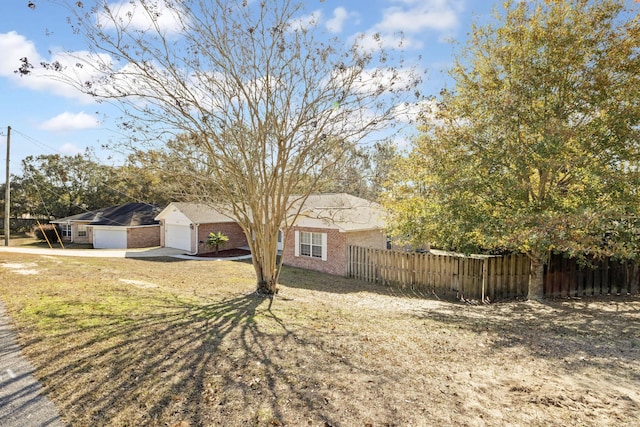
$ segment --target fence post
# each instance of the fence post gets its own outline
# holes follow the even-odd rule
[[[483,304],[485,301],[485,292],[486,286],[488,279],[488,258],[484,257],[482,261],[482,283],[481,300]]]

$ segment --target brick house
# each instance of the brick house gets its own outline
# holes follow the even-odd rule
[[[60,234],[63,242],[82,243],[92,244],[94,248],[122,249],[133,248],[152,247],[160,245],[160,224],[154,218],[160,210],[158,206],[142,203],[126,203],[126,204],[110,207],[50,221],[60,227]]]
[[[376,203],[343,193],[313,195],[309,196],[300,209],[299,216],[289,228],[284,230],[285,238],[282,254],[284,264],[335,275],[345,276],[347,272],[347,246],[352,245],[383,249],[387,248],[387,239],[384,231],[385,215],[381,206]]]
[[[155,217],[160,222],[160,246],[181,249],[188,253],[193,255],[212,252],[212,248],[206,244],[207,238],[211,232],[221,232],[229,238],[222,249],[240,248],[248,246],[246,237],[242,229],[237,222],[209,205],[197,203],[172,202]]]
[[[288,226],[282,225],[277,249],[283,254],[283,264],[342,276],[347,274],[347,246],[354,245],[385,249],[387,242],[384,227],[384,211],[378,204],[344,193],[332,194],[310,195],[304,203],[294,203],[289,216],[296,219]],[[228,249],[248,246],[247,238],[235,220],[209,205],[193,203],[172,203],[155,218],[161,223],[161,246],[183,249],[190,254],[198,254],[212,251],[205,243],[210,232],[221,232],[230,238],[224,248]]]

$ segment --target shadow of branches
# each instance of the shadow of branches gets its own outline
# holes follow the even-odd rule
[[[218,301],[201,301],[190,298],[147,297],[147,305],[155,307],[142,313],[84,315],[83,321],[90,326],[68,330],[50,338],[58,344],[45,350],[35,342],[26,343],[30,356],[39,362],[41,377],[67,420],[73,425],[173,425],[182,422],[189,426],[224,425],[231,419],[235,425],[277,425],[285,419],[306,423],[311,420],[332,425],[336,422],[329,400],[320,390],[326,389],[322,374],[313,359],[335,359],[322,340],[293,332],[272,306],[272,300],[253,294],[248,294]],[[314,372],[304,372],[304,366],[313,366]],[[349,365],[347,359],[338,359],[338,363]],[[305,414],[308,419],[300,420],[297,414]],[[327,372],[333,369],[330,363],[325,365]],[[61,322],[76,320],[60,318]]]
[[[436,321],[444,325],[470,331],[477,335],[488,334],[494,336],[492,345],[496,351],[507,348],[522,347],[527,348],[530,354],[547,360],[564,361],[567,369],[572,370],[595,366],[604,368],[611,367],[617,363],[636,363],[640,358],[640,310],[636,299],[612,298],[608,300],[596,299],[570,300],[549,300],[541,303],[533,302],[502,304],[487,306],[468,306],[452,305],[450,310],[423,311],[417,317]],[[637,371],[632,374],[640,382],[640,375]]]

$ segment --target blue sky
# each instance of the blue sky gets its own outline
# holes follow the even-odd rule
[[[96,151],[97,160],[107,163],[117,162],[121,155],[102,149],[103,144],[120,141],[125,137],[117,131],[114,121],[119,113],[107,104],[100,104],[60,82],[34,76],[21,77],[13,72],[20,66],[20,58],[27,57],[34,63],[50,60],[59,51],[85,49],[81,37],[73,34],[66,21],[67,11],[50,0],[32,0],[36,7],[28,8],[29,0],[1,0],[0,5],[0,110],[0,156],[5,159],[7,126],[11,126],[11,173],[21,173],[20,162],[27,155],[50,154],[77,154],[90,147]],[[451,62],[453,50],[449,40],[464,42],[473,20],[486,20],[494,6],[499,6],[500,2],[476,0],[305,0],[307,11],[319,15],[321,28],[347,40],[362,32],[378,32],[384,37],[392,37],[400,31],[405,33],[407,57],[422,57],[420,65],[428,70],[423,90],[436,95],[446,82],[442,72]]]

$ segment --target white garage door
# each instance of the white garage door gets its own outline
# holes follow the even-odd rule
[[[94,227],[93,232],[93,244],[94,248],[117,249],[123,249],[127,248],[127,236],[126,229],[102,229]]]
[[[166,224],[165,227],[165,247],[175,248],[191,252],[191,231],[190,226],[170,224]]]

